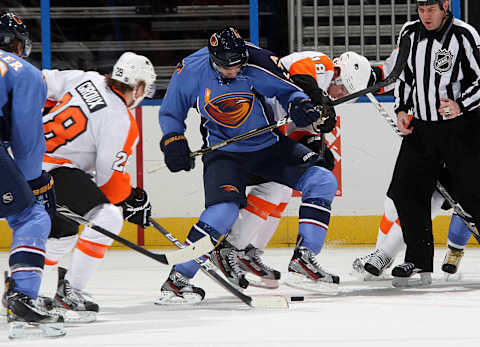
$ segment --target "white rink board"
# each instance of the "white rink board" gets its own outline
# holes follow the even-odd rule
[[[381,215],[383,211],[383,201],[391,176],[400,142],[398,137],[370,103],[356,103],[337,107],[337,113],[341,118],[342,174],[342,182],[343,196],[335,199],[333,207],[333,215],[350,216]],[[144,172],[144,184],[152,202],[154,217],[198,217],[202,211],[204,205],[201,158],[196,158],[196,169],[192,172],[171,173],[165,168],[151,174]],[[145,106],[143,110],[144,160],[145,170],[163,163],[163,155],[159,148],[159,142],[162,136],[158,121],[158,113],[159,107]],[[192,151],[199,149],[202,144],[199,128],[200,117],[193,109],[187,118],[187,137]],[[287,206],[285,216],[295,216],[298,212],[298,198]],[[131,159],[129,171],[135,178],[135,158]],[[393,103],[383,105],[393,113]]]

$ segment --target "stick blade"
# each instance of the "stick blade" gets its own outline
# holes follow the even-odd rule
[[[275,296],[252,296],[250,306],[254,308],[267,309],[287,309],[289,308],[289,304],[287,300],[284,296],[277,295]]]
[[[184,248],[170,252],[165,254],[167,261],[169,265],[174,265],[186,262],[200,257],[208,253],[213,250],[214,246],[209,237],[204,237],[199,240]]]

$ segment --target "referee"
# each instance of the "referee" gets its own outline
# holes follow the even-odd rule
[[[434,250],[430,206],[431,197],[441,170],[445,165],[449,179],[448,187],[451,194],[474,219],[477,224],[480,220],[480,179],[476,169],[480,161],[480,115],[477,109],[480,104],[480,37],[473,27],[460,20],[454,18],[449,10],[449,0],[416,0],[419,20],[406,23],[401,30],[399,40],[406,36],[411,40],[410,51],[406,66],[395,86],[395,111],[398,117],[397,126],[404,136],[388,193],[396,205],[407,248],[404,263],[392,269],[394,287],[409,286],[416,282],[407,278],[418,272],[421,276],[420,284],[427,285],[431,283]],[[408,114],[412,109],[414,115],[410,122]]]

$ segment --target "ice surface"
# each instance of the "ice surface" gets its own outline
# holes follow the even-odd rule
[[[305,296],[305,301],[291,303],[289,310],[264,310],[252,309],[239,301],[200,272],[194,282],[207,291],[205,303],[189,307],[163,307],[154,305],[153,301],[170,269],[133,251],[110,251],[87,289],[93,295],[101,310],[96,323],[67,325],[67,336],[57,339],[36,339],[21,341],[8,341],[6,323],[0,324],[0,346],[140,346],[250,346],[353,346],[357,347],[430,346],[480,346],[479,316],[480,310],[480,248],[468,248],[461,265],[463,280],[445,285],[440,268],[445,248],[436,248],[434,286],[428,289],[394,289],[388,281],[360,282],[349,274],[354,257],[371,252],[371,248],[325,248],[319,258],[321,266],[340,275],[342,284],[337,295],[315,294],[281,285],[276,291],[253,288],[246,291],[247,295],[266,295]],[[293,249],[273,249],[266,251],[265,262],[285,272]],[[53,294],[56,284],[56,271],[46,273],[41,293]],[[0,253],[0,260],[6,269],[8,262],[8,253]]]

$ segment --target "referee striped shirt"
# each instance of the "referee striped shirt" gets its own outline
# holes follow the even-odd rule
[[[457,102],[462,112],[473,110],[480,106],[480,36],[473,27],[462,21],[454,18],[450,14],[442,29],[437,32],[427,32],[420,20],[405,23],[400,33],[399,40],[406,35],[410,38],[411,45],[407,64],[395,85],[395,112],[413,110],[416,118],[426,121],[440,121],[444,119],[438,112],[440,105],[440,98],[448,98]]]

